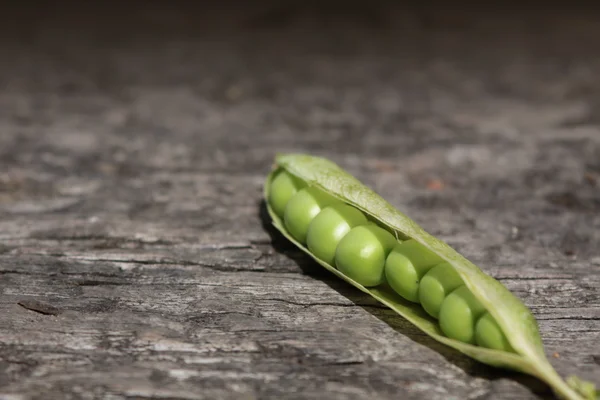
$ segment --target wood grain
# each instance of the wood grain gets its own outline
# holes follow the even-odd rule
[[[0,349],[0,399],[552,399],[547,387],[533,378],[486,367],[432,341],[381,305],[322,270],[272,230],[261,202],[262,184],[276,152],[299,151],[330,157],[507,286],[534,311],[552,363],[562,375],[576,374],[600,385],[600,134],[600,14],[581,9],[528,12],[513,10],[449,12],[419,7],[400,9],[379,1],[339,8],[289,2],[195,7],[177,2],[132,2],[122,5],[9,6],[0,15]]]

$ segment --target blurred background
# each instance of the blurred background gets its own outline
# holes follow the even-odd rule
[[[84,179],[102,177],[114,189],[116,180],[156,171],[245,174],[255,177],[257,188],[276,152],[295,151],[323,155],[345,165],[394,202],[417,212],[426,207],[435,220],[467,205],[500,213],[535,198],[543,200],[544,207],[581,211],[575,219],[600,209],[595,183],[599,172],[600,68],[599,14],[584,3],[510,2],[469,3],[370,1],[228,1],[26,2],[3,4],[0,18],[0,161],[5,168],[17,166]],[[574,235],[554,235],[549,242],[563,241],[585,253],[590,250]],[[30,192],[47,195],[36,177],[28,182]],[[20,178],[5,177],[7,189]]]
[[[550,397],[546,386],[486,368],[424,338],[404,321],[371,304],[364,296],[334,279],[270,230],[260,208],[262,185],[277,152],[304,152],[329,158],[351,172],[434,235],[446,241],[508,287],[531,308],[538,319],[549,356],[561,374],[573,373],[599,383],[600,250],[600,12],[584,2],[510,2],[290,1],[19,1],[0,4],[0,383],[11,394],[30,394],[34,398],[199,398],[276,398],[296,392],[299,398],[493,398],[504,399]]]

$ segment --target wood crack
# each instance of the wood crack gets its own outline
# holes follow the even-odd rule
[[[45,315],[58,315],[61,311],[59,308],[54,306],[47,303],[36,300],[30,299],[25,299],[17,302],[17,304],[26,309],[32,311]]]
[[[357,307],[375,308],[378,309],[390,310],[387,306],[383,305],[371,304],[365,304],[347,303],[325,302],[303,303],[285,299],[273,298],[265,298],[264,300],[270,301],[281,302],[288,304],[299,306],[307,308],[312,307],[325,306],[350,308]]]

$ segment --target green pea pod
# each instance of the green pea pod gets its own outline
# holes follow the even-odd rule
[[[591,383],[572,377],[566,381],[561,378],[546,358],[536,320],[523,303],[499,282],[488,275],[445,243],[424,231],[421,227],[351,175],[329,160],[302,154],[283,154],[276,157],[275,164],[265,183],[264,194],[273,225],[288,239],[332,273],[381,302],[412,323],[434,339],[488,365],[515,370],[535,376],[548,384],[558,396],[568,399],[596,400],[595,389]],[[448,338],[443,334],[437,321],[428,315],[419,304],[407,301],[385,285],[374,288],[367,288],[345,275],[333,266],[319,259],[288,232],[282,219],[274,211],[268,202],[270,186],[275,173],[282,169],[309,186],[320,189],[334,198],[357,208],[401,240],[413,239],[454,267],[467,287],[497,322],[515,352],[490,349]]]

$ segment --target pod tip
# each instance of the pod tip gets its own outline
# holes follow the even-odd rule
[[[569,386],[582,396],[585,400],[596,400],[600,394],[596,389],[595,384],[591,382],[583,380],[576,376],[569,376],[566,381]]]

